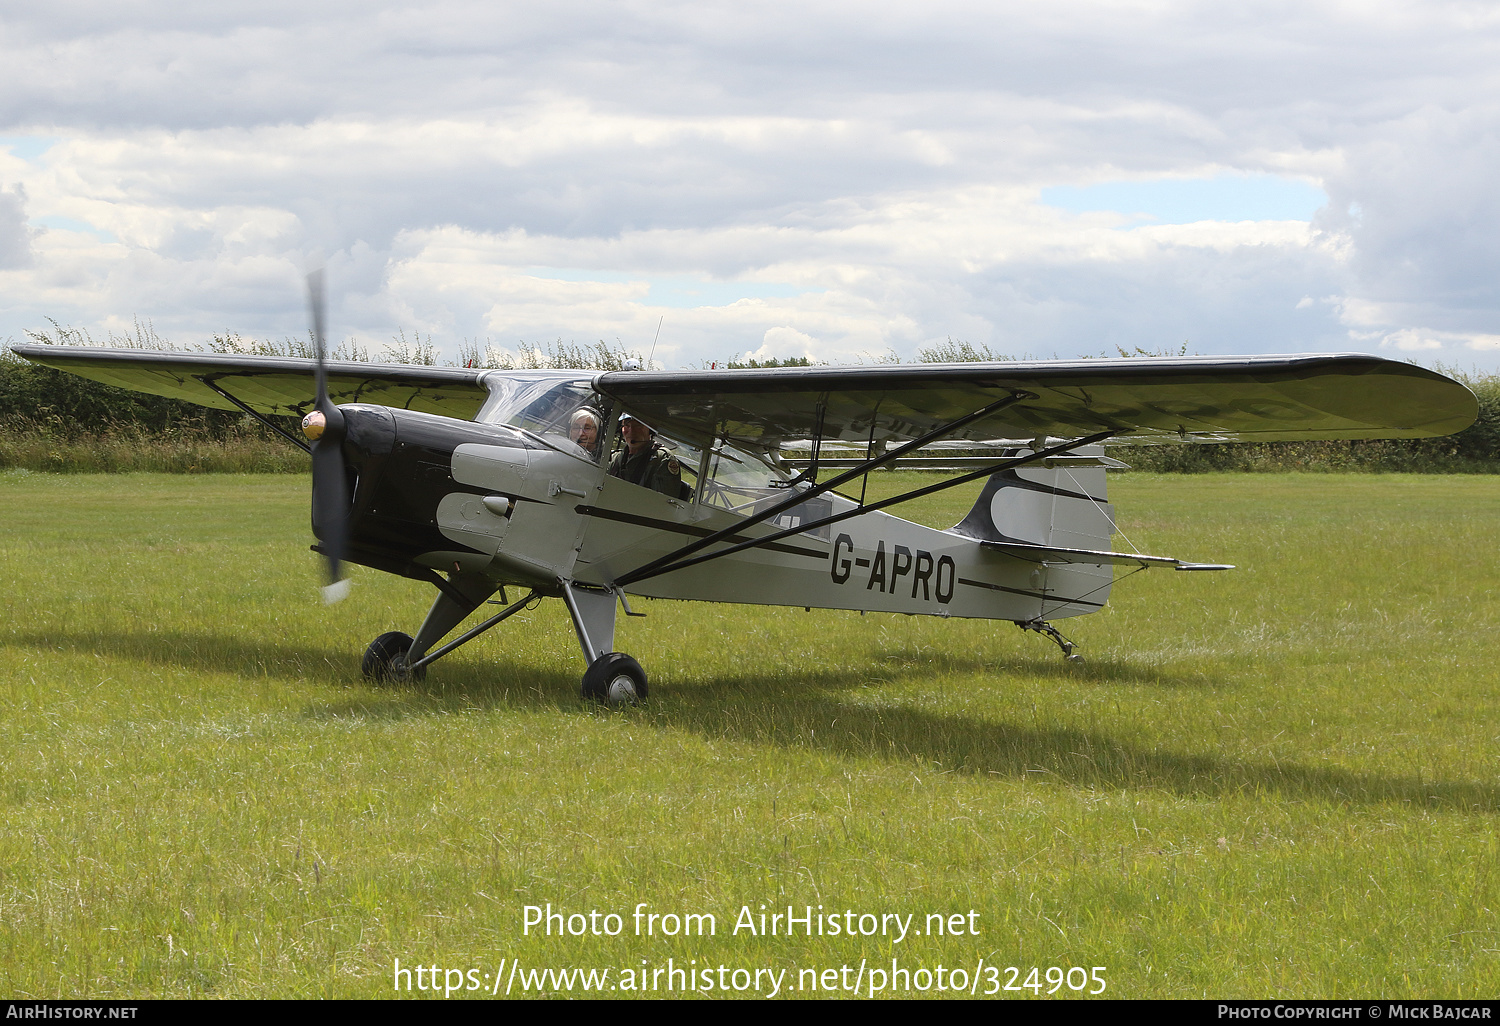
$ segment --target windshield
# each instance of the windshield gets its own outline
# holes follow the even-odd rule
[[[591,378],[570,374],[544,373],[525,375],[487,375],[485,380],[491,396],[476,419],[483,423],[505,425],[528,432],[563,452],[597,461],[600,454],[600,437],[608,416],[608,402],[591,389]]]

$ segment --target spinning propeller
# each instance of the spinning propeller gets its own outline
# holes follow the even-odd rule
[[[312,517],[314,532],[321,542],[328,561],[328,584],[321,589],[325,605],[337,602],[347,595],[351,583],[342,575],[341,564],[347,543],[349,502],[347,491],[347,477],[342,444],[346,433],[343,413],[330,400],[327,386],[324,278],[322,270],[308,274],[308,288],[315,349],[316,398],[314,408],[302,420],[302,431],[312,444]]]

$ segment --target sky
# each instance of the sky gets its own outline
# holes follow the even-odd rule
[[[555,341],[621,344],[670,369],[747,356],[858,362],[903,359],[952,339],[1010,357],[1068,358],[1125,352],[1223,354],[1354,351],[1463,369],[1500,370],[1500,7],[1492,3],[1276,2],[824,3],[502,2],[0,3],[0,342],[64,324],[101,339],[143,326],[179,345],[221,336],[306,337],[305,273],[327,267],[331,334],[379,353],[396,337],[428,339],[450,361],[466,342],[513,352]]]

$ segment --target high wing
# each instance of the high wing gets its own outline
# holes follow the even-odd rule
[[[312,405],[315,393],[313,359],[185,353],[110,348],[25,344],[10,347],[17,354],[38,363],[115,386],[230,411],[237,407],[209,384],[217,386],[260,413],[302,416]],[[429,366],[331,362],[328,368],[328,391],[334,403],[366,402],[471,420],[487,398],[483,370]]]
[[[1075,437],[1110,431],[1121,441],[1149,444],[1172,441],[1260,441],[1434,437],[1462,430],[1477,419],[1478,401],[1464,385],[1424,368],[1359,354],[1254,357],[1053,361],[679,372],[610,372],[596,379],[596,387],[653,426],[692,439],[723,438],[766,449],[786,440],[817,437],[855,442],[915,438],[1017,392],[1032,396],[950,434],[949,438],[1027,440],[1040,436]]]
[[[1364,354],[1257,357],[1051,361],[862,367],[777,368],[761,370],[603,373],[595,381],[596,388],[659,429],[704,443],[716,437],[761,449],[820,435],[826,441],[904,440],[921,436],[1012,394],[1027,398],[947,434],[948,438],[976,440],[1075,437],[1108,431],[1124,442],[1307,440],[1434,437],[1462,430],[1477,418],[1477,400],[1464,386],[1436,372]],[[11,346],[14,352],[36,362],[113,385],[221,409],[237,408],[219,389],[261,413],[302,415],[312,404],[314,361],[308,359],[26,344]],[[366,402],[472,420],[488,396],[482,369],[335,362],[329,366],[329,394],[335,403]]]

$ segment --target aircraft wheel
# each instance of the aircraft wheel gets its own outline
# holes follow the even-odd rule
[[[1070,654],[1065,657],[1065,663],[1071,668],[1080,669],[1084,667],[1085,663],[1085,658],[1082,654]]]
[[[581,697],[612,705],[631,704],[646,699],[648,692],[647,678],[639,663],[632,657],[623,653],[609,653],[598,658],[589,667],[582,678]]]
[[[393,631],[381,635],[372,642],[365,652],[361,667],[363,675],[368,679],[380,682],[406,683],[423,680],[426,675],[426,666],[412,672],[407,657],[414,640],[405,633]]]

